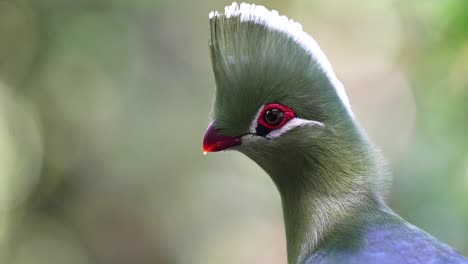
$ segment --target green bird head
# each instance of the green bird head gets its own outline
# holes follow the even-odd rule
[[[337,223],[357,210],[366,210],[374,204],[383,204],[382,183],[379,177],[386,174],[380,171],[379,155],[369,142],[355,119],[342,84],[336,77],[329,62],[315,41],[303,31],[301,25],[262,6],[235,3],[225,8],[225,13],[213,12],[209,14],[211,30],[210,46],[213,69],[216,82],[216,90],[211,122],[203,138],[203,149],[204,153],[226,150],[237,150],[245,154],[262,167],[270,176],[277,186],[282,198],[288,245],[288,257],[291,263],[301,263],[304,258],[319,242],[324,233]]]
[[[461,263],[464,258],[400,218],[386,206],[382,198],[385,190],[386,171],[379,153],[369,141],[357,122],[352,112],[349,101],[329,62],[315,41],[303,31],[299,24],[261,6],[235,3],[225,8],[225,13],[213,12],[209,14],[211,30],[210,49],[216,85],[216,90],[211,122],[203,139],[203,152],[238,150],[259,164],[271,177],[280,191],[287,239],[288,263],[400,263],[415,256],[423,248],[425,253],[416,257],[423,262]]]
[[[211,30],[210,46],[213,69],[216,82],[216,90],[211,123],[206,132],[203,142],[203,152],[211,152],[225,150],[237,150],[245,154],[267,171],[281,190],[285,185],[308,182],[313,186],[319,186],[320,181],[329,185],[334,181],[340,184],[343,179],[339,179],[334,174],[328,179],[304,176],[304,172],[310,174],[331,169],[356,172],[364,168],[362,160],[354,159],[355,155],[360,155],[365,158],[368,151],[367,143],[354,119],[350,104],[342,85],[336,76],[328,60],[315,41],[303,30],[300,24],[262,6],[234,3],[226,8],[224,13],[213,12],[209,14]]]

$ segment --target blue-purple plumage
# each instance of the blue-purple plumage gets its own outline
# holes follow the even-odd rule
[[[333,263],[365,264],[370,263],[388,264],[392,263],[405,264],[443,264],[468,263],[468,259],[463,256],[454,249],[400,218],[389,211],[380,211],[378,216],[375,215],[359,224],[358,229],[354,224],[349,231],[343,231],[338,234],[334,234],[332,239],[326,242],[314,253],[307,259],[306,264],[318,263],[322,264]]]

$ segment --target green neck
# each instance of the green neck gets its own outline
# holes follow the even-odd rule
[[[334,193],[320,193],[312,190],[302,189],[298,189],[295,191],[281,193],[287,241],[288,263],[303,263],[315,250],[319,248],[319,244],[332,232],[336,233],[342,223],[360,211],[365,210],[367,211],[375,205],[377,200],[373,198],[371,193],[364,188],[360,187],[362,192]]]
[[[377,204],[383,204],[381,192],[377,187],[383,185],[379,180],[383,174],[379,169],[380,165],[378,160],[379,154],[374,152],[373,148],[359,131],[355,131],[354,140],[343,141],[338,144],[331,144],[327,141],[336,139],[321,137],[321,143],[305,149],[303,148],[297,151],[292,150],[288,152],[287,159],[278,159],[271,163],[272,157],[281,155],[277,154],[259,156],[247,151],[243,152],[256,161],[272,178],[281,194],[287,240],[288,260],[289,264],[303,263],[307,257],[316,250],[319,244],[331,230],[336,232],[343,220],[354,216],[362,210],[367,210]],[[276,151],[270,149],[268,153]],[[349,134],[345,136],[349,138]],[[318,142],[316,138],[314,142]]]

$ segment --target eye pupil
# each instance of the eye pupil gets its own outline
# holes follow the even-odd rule
[[[280,110],[275,108],[266,111],[263,118],[266,123],[273,126],[278,125],[283,120],[284,116],[284,113]]]

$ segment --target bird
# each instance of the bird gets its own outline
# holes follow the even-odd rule
[[[202,149],[204,153],[232,150],[241,152],[260,166],[270,177],[278,189],[281,198],[286,236],[287,259],[289,264],[330,263],[408,263],[468,263],[468,259],[454,249],[403,219],[387,206],[386,199],[389,179],[388,166],[379,150],[368,137],[353,112],[343,84],[338,80],[327,58],[315,40],[303,30],[301,24],[261,5],[234,2],[224,8],[224,12],[209,12],[210,35],[209,46],[215,83],[215,92],[210,122],[203,138]]]

